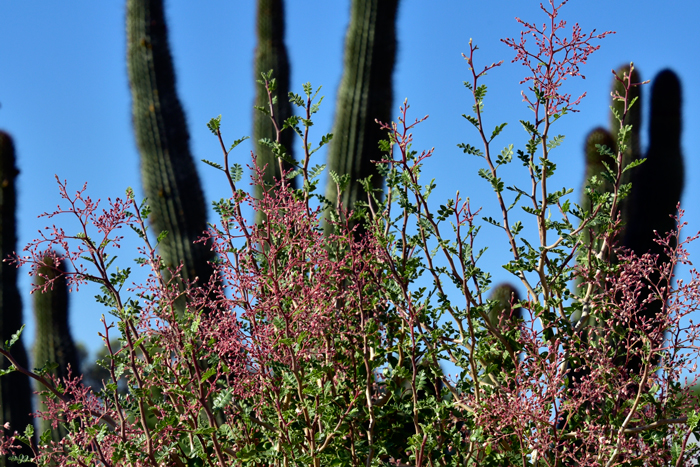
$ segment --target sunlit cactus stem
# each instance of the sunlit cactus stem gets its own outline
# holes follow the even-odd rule
[[[257,82],[255,103],[253,136],[257,158],[255,163],[260,167],[266,167],[263,180],[266,186],[273,186],[281,177],[279,161],[271,146],[273,142],[281,144],[288,158],[293,159],[292,149],[294,134],[291,130],[281,132],[284,121],[292,115],[293,111],[288,97],[290,76],[290,66],[284,41],[285,31],[284,6],[283,0],[257,0],[257,44],[255,52],[255,81],[263,81],[262,75],[271,72],[275,83],[273,111],[275,123],[271,120],[270,109],[270,100],[265,86]],[[255,190],[256,198],[262,198],[262,186],[256,185]],[[290,163],[282,163],[284,170],[293,169]],[[294,187],[294,180],[290,180],[290,186]],[[264,113],[258,109],[265,109]]]
[[[16,227],[16,178],[19,172],[16,166],[14,143],[7,133],[0,131],[0,308],[0,345],[4,346],[23,325],[22,303],[17,284],[17,269],[15,265],[2,260],[15,253],[17,240]],[[10,431],[4,431],[8,435],[15,431],[23,433],[26,426],[33,424],[31,397],[32,393],[29,377],[16,371],[0,377],[0,417],[2,417],[2,424],[9,423]],[[11,347],[10,352],[20,365],[28,367],[27,353],[21,339]],[[5,467],[19,465],[10,461],[4,456],[0,456],[0,466]],[[0,370],[11,368],[9,360],[0,355]],[[32,455],[31,450],[25,448],[18,453]]]
[[[65,277],[61,273],[66,271],[65,261],[55,266],[54,254],[48,253],[43,261],[47,264],[39,269],[35,282],[36,286],[43,286],[49,281],[53,280],[53,284],[48,286],[45,291],[36,291],[33,295],[36,330],[36,337],[34,347],[34,358],[35,366],[39,368],[49,365],[53,367],[49,372],[58,378],[68,377],[70,367],[70,374],[74,377],[81,373],[79,355],[71,335],[69,323],[69,292]],[[68,432],[61,426],[52,430],[51,421],[40,419],[39,424],[40,433],[50,429],[54,441],[59,442]],[[39,395],[39,402],[43,403],[46,395]]]
[[[580,204],[583,212],[591,214],[594,207],[591,201],[593,195],[612,195],[614,187],[607,175],[606,166],[612,170],[616,169],[615,160],[607,154],[615,154],[617,146],[613,136],[606,128],[598,127],[591,131],[588,135],[585,142],[585,174]],[[593,240],[592,251],[594,255],[599,249],[599,244],[601,231],[597,225],[591,225],[584,230],[582,244],[588,246]],[[603,209],[601,215],[610,212]],[[603,147],[608,148],[608,153],[604,151]]]
[[[349,184],[338,201],[336,183],[329,177],[325,196],[335,208],[339,202],[347,209],[354,209],[357,201],[368,202],[368,196],[359,180],[372,176],[371,183],[373,189],[381,190],[384,182],[372,160],[379,160],[383,157],[377,143],[386,136],[375,121],[390,122],[392,117],[393,91],[392,79],[397,48],[396,23],[398,0],[352,0],[351,15],[345,43],[344,69],[338,94],[334,127],[328,155],[328,170],[341,175],[349,175]],[[324,230],[329,233],[329,225],[326,218]]]
[[[201,282],[207,281],[213,272],[208,262],[215,256],[204,243],[193,243],[207,227],[206,218],[207,211],[201,185],[190,150],[188,129],[181,104],[176,92],[174,69],[168,42],[167,31],[162,0],[127,0],[127,48],[128,68],[132,99],[133,120],[137,143],[141,156],[141,171],[144,190],[152,211],[149,220],[157,235],[167,230],[167,235],[160,244],[159,251],[166,267],[175,267],[184,262],[181,278],[191,280],[198,277]]]
[[[515,344],[514,339],[508,339],[508,333],[517,329],[517,322],[522,316],[522,309],[511,307],[520,300],[519,292],[511,285],[506,283],[496,286],[487,299],[495,302],[488,314],[489,325],[496,329],[503,334],[503,339],[509,340],[509,344]],[[498,374],[502,369],[514,367],[514,362],[503,353],[503,345],[496,342],[496,337],[489,333],[489,337],[479,344],[487,354],[483,361],[486,367],[496,367],[496,371],[486,371],[481,379],[482,383],[495,387],[499,386]]]

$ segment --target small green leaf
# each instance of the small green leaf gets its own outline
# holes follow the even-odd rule
[[[209,368],[202,376],[200,380],[201,383],[203,383],[211,377],[217,373],[217,372],[216,368],[212,367],[213,368]]]
[[[207,123],[207,127],[213,134],[217,134],[217,133],[220,128],[221,116],[220,114],[218,117],[210,119],[211,120]]]
[[[13,345],[19,340],[22,332],[25,326],[26,325],[22,325],[20,329],[12,335],[10,340],[9,341],[5,341],[5,350],[10,350]]]
[[[234,141],[234,142],[229,149],[228,152],[230,152],[236,147],[244,141],[250,138],[248,137],[250,136],[245,136],[241,138]]]
[[[462,149],[464,153],[474,155],[479,157],[483,157],[483,152],[479,149],[468,144],[461,143],[457,145],[457,146]]]
[[[474,117],[470,115],[463,114],[462,116],[478,129],[479,127],[479,121]]]
[[[233,398],[233,388],[228,388],[221,393],[217,394],[214,398],[214,409],[219,410],[224,408],[228,406],[231,402]]]
[[[500,134],[503,129],[507,124],[508,123],[503,123],[503,124],[496,126],[492,133],[490,140],[492,140],[497,136]]]
[[[168,230],[164,230],[158,235],[156,243],[157,245],[160,244],[163,239],[165,239],[168,234]]]
[[[222,166],[219,164],[205,159],[201,159],[201,161],[210,166],[222,171],[224,170]]]
[[[688,426],[690,429],[690,431],[694,431],[700,421],[700,414],[699,414],[694,410],[689,414],[687,418],[687,422]]]
[[[234,183],[236,183],[240,181],[242,177],[243,173],[243,169],[241,165],[237,163],[234,163],[230,168],[230,175]]]
[[[190,331],[193,333],[197,333],[200,323],[201,319],[201,316],[197,316],[192,323],[190,327]]]

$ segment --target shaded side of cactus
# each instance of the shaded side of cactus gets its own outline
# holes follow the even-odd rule
[[[206,228],[206,206],[201,185],[190,150],[189,133],[181,103],[177,95],[173,63],[169,47],[162,0],[127,0],[127,49],[128,69],[132,99],[132,112],[137,144],[141,157],[141,170],[143,187],[151,209],[150,222],[157,234],[167,231],[167,235],[160,244],[159,251],[166,267],[176,267],[183,261],[182,278],[191,280],[198,276],[202,282],[208,280],[213,272],[208,262],[215,257],[209,247],[202,243],[193,244]]]
[[[284,39],[285,35],[284,0],[257,0],[257,44],[255,52],[255,81],[261,80],[261,74],[272,71],[272,77],[275,81],[275,90],[273,94],[276,98],[273,108],[277,129],[273,123],[269,115],[256,109],[253,116],[254,127],[253,132],[256,155],[256,166],[266,167],[264,175],[264,185],[273,186],[281,177],[279,162],[269,143],[280,143],[289,158],[293,159],[292,145],[294,135],[292,131],[281,132],[277,141],[278,133],[286,119],[294,114],[288,98],[290,75],[290,67]],[[263,85],[256,85],[255,107],[269,109],[270,105],[267,92]],[[256,185],[255,194],[258,199],[262,197],[262,186]],[[291,164],[284,162],[283,166],[284,170],[292,170]],[[289,183],[293,186],[293,180]]]
[[[682,96],[680,80],[673,71],[666,69],[659,73],[653,81],[651,96],[649,131],[649,146],[642,164],[633,176],[629,205],[629,221],[625,232],[624,245],[639,256],[645,253],[659,255],[658,262],[659,266],[669,260],[662,246],[655,241],[656,233],[663,237],[669,232],[676,230],[677,226],[674,217],[682,194],[684,178],[684,167],[681,148],[682,112]],[[645,305],[641,313],[642,317],[653,320],[657,313],[662,310],[663,300],[657,299]],[[639,372],[641,367],[641,359],[637,355],[626,363],[626,367],[633,372]],[[650,295],[650,290],[643,290],[639,299],[640,305]],[[654,273],[650,278],[650,283],[656,284],[660,274]],[[659,286],[667,288],[668,284],[662,282]]]
[[[21,299],[17,285],[17,270],[16,265],[1,261],[16,251],[17,236],[16,231],[16,178],[19,172],[16,166],[14,145],[10,136],[4,132],[0,132],[0,257],[0,319],[0,345],[4,345],[23,325],[22,306]],[[7,434],[17,431],[23,433],[26,426],[33,424],[30,380],[27,376],[16,371],[0,377],[0,409],[1,425],[9,422],[11,431]],[[28,365],[27,353],[21,339],[12,346],[10,352],[25,369]],[[4,456],[0,456],[0,466],[4,467],[18,465]],[[10,368],[10,361],[0,356],[0,369],[4,370]],[[20,452],[32,456],[31,450],[27,449]]]
[[[72,377],[80,374],[80,365],[78,352],[71,335],[69,323],[69,292],[65,277],[59,273],[67,269],[64,261],[54,267],[53,255],[49,254],[45,258],[45,266],[39,268],[35,284],[42,287],[47,281],[54,280],[53,285],[44,292],[38,291],[33,294],[35,320],[36,324],[36,337],[34,347],[34,360],[36,368],[41,368],[48,364],[56,364],[54,368],[49,372],[58,378],[64,378],[69,376],[69,366]],[[53,440],[59,442],[68,432],[62,427],[51,429],[51,420],[39,420],[39,427],[40,433],[51,430]],[[43,403],[45,396],[39,395],[39,402]]]
[[[681,84],[676,74],[670,70],[664,70],[657,75],[652,84],[649,132],[649,147],[644,158],[644,163],[638,168],[633,176],[633,184],[630,199],[630,218],[623,243],[639,255],[648,252],[662,255],[663,251],[654,240],[654,231],[663,234],[676,228],[676,222],[671,216],[676,214],[678,204],[683,190],[684,172],[681,148]]]
[[[375,189],[382,189],[383,182],[372,160],[380,160],[382,155],[377,143],[385,137],[376,121],[390,122],[393,99],[392,77],[394,68],[397,44],[396,35],[396,23],[398,0],[352,0],[351,15],[345,43],[344,69],[338,94],[332,140],[330,144],[327,163],[327,169],[341,176],[348,175],[350,182],[338,201],[336,184],[330,177],[325,195],[334,208],[340,201],[346,209],[353,209],[357,201],[367,202],[368,195],[358,181],[372,175],[371,186]],[[330,229],[326,221],[324,229],[327,233]]]

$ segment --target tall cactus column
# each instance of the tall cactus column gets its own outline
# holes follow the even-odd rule
[[[683,190],[684,172],[681,148],[681,84],[676,74],[670,70],[664,70],[657,75],[652,84],[649,131],[649,144],[644,163],[634,172],[629,212],[630,216],[623,243],[639,255],[648,252],[663,254],[662,248],[654,241],[654,231],[663,234],[676,228],[676,223],[670,216],[674,215]]]
[[[204,243],[192,244],[206,228],[206,206],[201,186],[189,145],[189,134],[184,113],[176,92],[174,69],[168,41],[162,0],[127,0],[127,47],[128,69],[133,103],[132,108],[136,138],[141,157],[142,180],[145,192],[152,210],[150,221],[157,234],[167,230],[168,234],[160,245],[159,251],[166,266],[173,267],[184,261],[182,277],[191,280],[198,276],[202,282],[208,280],[212,273],[212,267],[206,262],[213,259],[214,255]]]
[[[69,321],[69,292],[64,275],[56,278],[59,271],[66,271],[65,261],[58,264],[58,271],[53,267],[52,255],[46,255],[45,260],[47,265],[39,269],[39,274],[36,279],[36,285],[41,286],[45,284],[47,280],[55,279],[52,288],[44,292],[38,291],[33,294],[36,325],[36,337],[34,346],[35,366],[41,367],[48,363],[54,363],[59,365],[50,373],[59,378],[64,378],[68,376],[68,369],[70,365],[72,377],[80,374],[80,366],[78,353],[70,332]],[[63,428],[51,429],[51,422],[47,420],[40,420],[39,432],[42,433],[47,430],[52,430],[52,440],[59,442],[67,433]],[[40,396],[38,401],[43,402],[44,397]]]
[[[629,219],[624,238],[624,245],[640,256],[647,252],[659,255],[658,266],[669,261],[662,246],[655,241],[656,233],[662,236],[678,227],[673,217],[677,212],[677,206],[682,194],[684,178],[684,168],[681,148],[682,106],[681,86],[679,78],[673,71],[667,69],[659,73],[654,80],[652,85],[649,130],[649,145],[644,162],[633,175],[632,190],[629,203]],[[662,300],[655,300],[647,304],[641,315],[645,318],[653,320],[656,315],[662,308]],[[632,373],[639,373],[641,368],[641,359],[636,356],[625,364]],[[642,304],[651,292],[647,290],[642,290],[638,301]],[[659,273],[653,273],[649,282],[655,284],[659,278]],[[667,289],[669,284],[661,283]]]
[[[596,176],[603,183],[595,190],[600,193],[613,193],[613,187],[610,182],[603,180],[603,174],[605,170],[604,163],[614,170],[616,166],[611,158],[600,154],[596,146],[598,144],[606,146],[615,154],[617,150],[617,140],[620,124],[612,111],[610,117],[610,130],[600,127],[592,130],[586,138],[585,149],[585,171],[584,187],[588,184],[591,177]],[[628,111],[624,124],[632,126],[632,131],[628,133],[627,148],[623,156],[623,167],[642,157],[640,137],[640,132],[642,121],[642,112],[641,89],[638,85],[629,90],[629,101],[636,98],[636,102]],[[624,236],[624,227],[629,221],[628,199],[619,202],[619,210],[623,224],[623,230],[617,238],[621,241]],[[618,81],[613,78],[612,93],[617,93],[624,96],[624,86]],[[591,210],[590,200],[583,190],[581,205],[585,210]],[[624,103],[613,99],[612,106],[621,116],[624,109]],[[641,79],[637,69],[631,69],[631,83],[640,83]],[[623,173],[622,184],[628,184],[636,170],[632,170]],[[617,69],[617,75],[622,77],[624,73],[630,73],[630,66],[626,65]]]
[[[261,74],[273,71],[272,77],[276,82],[276,89],[273,94],[277,97],[277,101],[273,106],[276,121],[280,129],[286,119],[294,114],[288,98],[290,75],[290,68],[287,51],[284,41],[285,33],[284,4],[283,0],[257,0],[257,44],[255,52],[255,69],[256,91],[255,106],[269,109],[268,95],[264,86],[257,84],[257,80],[261,80]],[[254,126],[253,133],[257,158],[256,163],[259,167],[267,166],[264,178],[265,185],[270,186],[280,179],[281,175],[278,161],[270,147],[260,142],[265,139],[276,142],[277,132],[273,123],[268,115],[256,109],[253,116]],[[292,151],[294,133],[290,130],[280,134],[280,141],[290,159],[294,157]],[[261,199],[262,187],[256,186],[256,197]],[[286,171],[292,168],[290,164],[285,163],[283,166]]]
[[[352,0],[351,16],[345,43],[344,70],[338,94],[333,132],[334,136],[330,144],[328,156],[328,169],[341,175],[349,174],[350,182],[340,201],[346,209],[352,209],[358,200],[367,201],[367,195],[358,180],[372,175],[373,188],[380,188],[384,185],[372,160],[379,160],[382,156],[377,143],[386,136],[375,120],[389,122],[392,117],[393,91],[392,77],[394,68],[397,44],[396,35],[396,21],[399,0]],[[325,194],[334,207],[338,201],[336,184],[329,178]],[[327,221],[324,227],[325,231],[329,230]]]
[[[2,345],[11,339],[12,335],[19,330],[23,323],[21,298],[17,286],[17,267],[1,260],[16,252],[16,197],[15,182],[18,171],[15,164],[15,154],[13,142],[7,133],[0,131],[0,255],[0,327],[0,341]],[[0,378],[0,416],[3,424],[9,422],[11,430],[23,433],[26,426],[32,424],[31,386],[28,377],[18,372],[13,372]],[[21,339],[10,350],[20,365],[26,367],[28,359]],[[0,356],[0,370],[10,368],[9,360]],[[4,467],[17,465],[0,455],[0,466]],[[25,450],[23,454],[31,455],[31,451]]]
[[[649,145],[642,165],[624,174],[623,183],[633,182],[630,196],[621,202],[620,209],[623,226],[618,238],[621,245],[631,250],[638,256],[648,253],[659,255],[659,266],[668,260],[661,246],[655,240],[656,233],[663,235],[677,228],[673,216],[682,193],[684,174],[681,146],[681,84],[675,73],[665,69],[657,75],[652,85],[649,130]],[[602,158],[593,148],[595,143],[607,145],[612,150],[616,149],[612,138],[617,136],[619,121],[611,117],[611,132],[600,128],[592,131],[586,142],[586,182],[590,176],[603,173]],[[640,129],[642,117],[642,106],[639,100],[630,110],[624,123],[633,125],[623,158],[623,165],[641,158]],[[644,309],[639,316],[651,320],[661,310],[662,300],[656,300],[644,305]],[[630,359],[623,354],[619,361],[630,371],[637,374],[640,370],[641,360],[637,355]],[[649,295],[649,290],[643,290],[639,298],[640,308]],[[630,77],[634,84],[642,81],[635,69]],[[630,98],[639,97],[639,87],[633,87]],[[601,192],[611,191],[611,186],[604,184],[597,189]],[[614,81],[613,90],[622,94],[621,84]],[[622,111],[622,103],[614,101],[613,105],[618,112]],[[581,204],[584,209],[591,208],[585,197]],[[629,67],[623,67],[618,71],[618,75],[629,71]],[[650,279],[654,283],[659,279],[657,274]]]

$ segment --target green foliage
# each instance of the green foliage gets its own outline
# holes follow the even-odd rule
[[[0,258],[4,259],[17,252],[16,221],[16,178],[19,172],[16,166],[14,145],[12,139],[7,133],[0,131]],[[20,365],[26,367],[28,362],[27,353],[18,333],[23,326],[22,304],[17,284],[17,266],[5,261],[0,261],[0,342],[7,348],[12,347],[12,353]],[[26,375],[14,371],[0,377],[0,416],[3,422],[9,422],[12,430],[20,430],[24,427],[33,424],[32,416],[31,389],[29,379]],[[12,366],[8,359],[0,356],[0,372],[10,371]],[[0,466],[5,467],[17,464],[0,455]],[[23,449],[22,454],[31,454],[31,450]]]
[[[119,345],[111,344],[107,324],[103,337],[110,347],[101,362],[106,386],[95,401],[74,387],[57,389],[74,419],[65,425],[72,434],[54,454],[62,464],[179,466],[230,465],[480,465],[563,465],[595,452],[595,463],[665,465],[685,454],[669,425],[696,430],[699,416],[677,395],[679,360],[670,361],[667,373],[646,375],[637,397],[628,388],[639,380],[616,372],[619,347],[604,347],[575,333],[575,316],[591,307],[568,289],[578,273],[573,266],[577,248],[594,257],[591,276],[630,287],[610,250],[586,240],[569,219],[578,215],[599,238],[608,239],[625,190],[622,167],[616,166],[632,129],[622,123],[615,139],[603,129],[587,140],[590,176],[582,209],[571,206],[571,189],[546,186],[558,168],[551,155],[564,138],[550,133],[550,125],[566,112],[553,110],[550,99],[562,99],[555,86],[549,95],[534,81],[535,100],[545,110],[523,125],[529,135],[521,150],[508,143],[499,154],[490,147],[506,123],[485,131],[480,114],[485,107],[486,86],[473,80],[474,116],[465,116],[478,130],[484,150],[463,143],[459,147],[485,165],[478,173],[494,190],[502,216],[482,219],[504,235],[514,258],[505,266],[528,292],[523,300],[511,284],[491,287],[491,274],[478,263],[486,249],[479,247],[477,215],[458,193],[432,214],[428,199],[437,184],[419,181],[423,163],[432,153],[412,150],[406,103],[388,139],[377,145],[364,123],[375,120],[374,101],[391,106],[391,94],[373,92],[375,81],[390,82],[394,58],[396,1],[355,1],[346,47],[346,70],[341,87],[333,146],[328,163],[330,183],[326,197],[314,193],[325,164],[310,165],[310,156],[332,139],[324,134],[316,148],[309,147],[307,136],[321,101],[309,82],[303,85],[304,96],[288,93],[291,103],[305,110],[305,115],[276,119],[282,111],[272,94],[280,90],[283,79],[260,71],[271,105],[255,105],[275,129],[275,135],[254,138],[277,161],[294,164],[281,139],[279,122],[304,138],[304,160],[289,177],[304,177],[298,190],[272,176],[274,191],[261,190],[254,198],[235,186],[242,177],[242,166],[228,163],[229,150],[223,144],[220,115],[206,125],[221,141],[225,162],[203,161],[228,177],[231,196],[213,204],[222,221],[214,235],[221,253],[223,293],[216,296],[196,287],[183,291],[193,299],[177,313],[162,297],[171,291],[160,280],[162,265],[152,259],[152,243],[147,242],[138,264],[150,266],[153,280],[135,289],[127,288],[130,268],[108,270],[114,259],[104,252],[110,235],[97,245],[86,235],[62,236],[57,244],[94,245],[99,251],[80,257],[97,274],[81,278],[102,285],[97,299],[118,319]],[[153,88],[142,88],[133,77],[135,123],[140,112],[152,117],[136,129],[158,155],[180,152],[176,160],[152,158],[175,174],[184,171],[192,157],[165,137],[174,129],[187,131],[174,87],[161,4],[129,2],[129,35],[145,31],[143,38],[130,43],[130,71],[145,67],[156,77]],[[655,87],[653,113],[670,125],[653,135],[647,162],[657,157],[651,148],[677,149],[666,138],[680,128],[680,91],[665,74]],[[177,189],[167,202],[136,206],[132,190],[127,191],[130,212],[103,214],[119,228],[128,224],[141,239],[149,240],[142,216],[158,219],[166,208],[198,209],[198,205],[180,206],[186,193]],[[570,409],[574,395],[567,390],[566,362],[586,359],[598,366],[583,405]],[[361,208],[350,221],[362,231],[319,232],[320,215],[341,219],[336,204],[359,209],[369,193],[374,215]],[[197,222],[164,226],[154,223],[156,243],[162,252]],[[281,3],[260,1],[258,15],[283,32]],[[508,186],[503,167],[512,163],[514,152],[523,166],[526,184]],[[250,227],[240,214],[243,202],[259,209],[266,228]],[[399,156],[367,176],[361,172],[389,152]],[[600,299],[600,314],[619,304],[618,293]],[[439,362],[449,358],[460,370],[457,375],[445,376]],[[182,251],[171,252],[165,263],[184,260],[186,269],[195,266]],[[552,422],[552,413],[567,415],[565,428]],[[565,40],[561,51],[583,61]],[[34,372],[35,377],[53,370],[50,362]],[[375,196],[386,179],[387,197]],[[555,60],[554,72],[572,70]],[[313,196],[322,201],[319,210],[308,204]],[[52,432],[44,431],[39,442],[48,444]],[[630,328],[624,322],[619,331],[623,339]],[[344,101],[348,94],[370,97]],[[30,425],[23,441],[34,436]],[[374,48],[390,49],[385,57]]]

